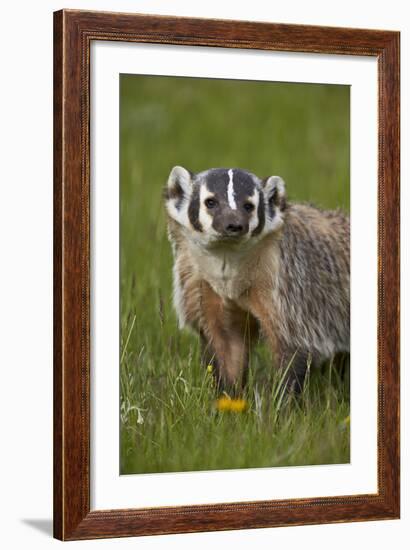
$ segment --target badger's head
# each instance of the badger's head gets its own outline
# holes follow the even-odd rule
[[[197,244],[207,248],[218,246],[229,246],[236,247],[256,242],[269,233],[278,231],[283,224],[283,212],[286,206],[284,181],[279,176],[271,176],[263,180],[245,170],[234,168],[216,168],[194,174],[182,167],[177,166],[172,169],[169,177],[166,192],[166,207],[169,215],[182,229],[185,235]]]

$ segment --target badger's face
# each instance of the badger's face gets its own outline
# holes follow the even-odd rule
[[[185,235],[197,244],[207,248],[220,246],[237,247],[242,246],[246,243],[251,244],[267,234],[278,230],[283,225],[283,211],[285,207],[285,188],[283,180],[276,175],[263,180],[244,170],[233,168],[228,169],[216,168],[193,174],[184,168],[177,166],[172,169],[168,181],[166,193],[166,207],[169,214],[184,230]]]

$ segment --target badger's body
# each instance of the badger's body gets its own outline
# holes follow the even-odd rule
[[[309,357],[316,362],[332,357],[335,353],[350,351],[350,226],[348,217],[337,211],[323,211],[309,205],[286,203],[283,179],[275,176],[261,180],[251,173],[237,169],[213,169],[194,175],[180,167],[175,167],[169,177],[166,200],[169,217],[169,236],[174,250],[174,302],[181,327],[189,326],[199,332],[204,344],[205,361],[214,364],[218,382],[225,388],[240,387],[245,377],[251,343],[260,333],[265,336],[278,366],[286,366],[291,362],[288,381],[300,387]]]

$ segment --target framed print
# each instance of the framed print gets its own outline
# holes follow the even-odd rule
[[[65,540],[399,518],[399,36],[398,32],[62,10],[54,16],[54,535]]]

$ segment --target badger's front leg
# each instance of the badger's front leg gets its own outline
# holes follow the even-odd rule
[[[174,270],[174,303],[178,315],[180,326],[189,326],[200,334],[202,347],[202,361],[207,365],[212,365],[218,389],[227,391],[232,393],[240,391],[245,381],[248,363],[249,348],[251,340],[257,330],[256,321],[246,312],[229,300],[223,300],[206,281],[198,278],[195,272],[190,268],[190,264],[180,257]]]
[[[254,320],[250,318],[249,314],[230,301],[224,300],[207,284],[203,281],[201,295],[201,313],[200,330],[203,352],[203,360],[207,365],[211,364],[214,368],[214,374],[216,379],[218,390],[226,391],[232,394],[239,393],[245,382],[248,365],[248,359],[250,343],[255,331]]]
[[[281,376],[283,376],[283,384],[289,392],[293,392],[300,393],[303,389],[307,366],[310,359],[310,353],[304,349],[292,347],[287,345],[283,336],[281,327],[277,321],[277,317],[272,306],[272,301],[268,295],[259,289],[257,289],[250,293],[249,301],[251,311],[260,324],[261,329],[271,350],[276,366],[280,371]]]

